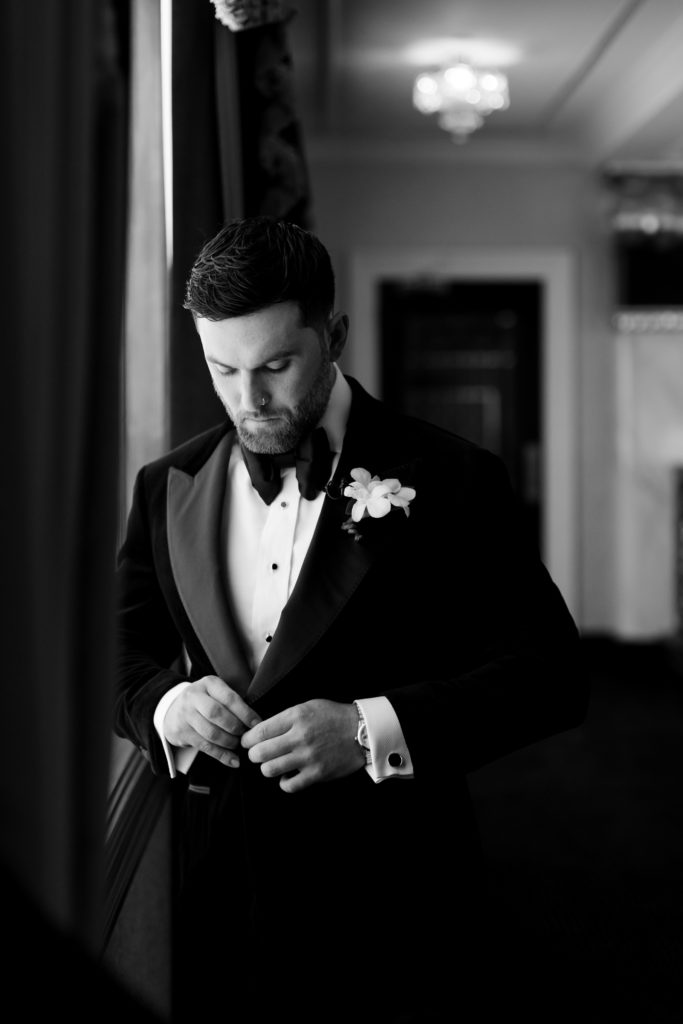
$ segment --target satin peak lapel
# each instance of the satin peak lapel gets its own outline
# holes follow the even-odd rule
[[[220,538],[227,472],[233,437],[229,435],[222,439],[208,460],[194,477],[175,467],[169,470],[167,489],[167,522],[169,554],[176,585],[190,622],[217,674],[242,695],[246,694],[251,675],[228,602],[221,569],[223,547]]]

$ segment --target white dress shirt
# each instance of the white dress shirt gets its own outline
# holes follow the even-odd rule
[[[282,470],[282,489],[273,502],[267,506],[252,485],[239,445],[234,444],[229,463],[225,517],[228,596],[238,629],[242,635],[252,671],[256,671],[276,631],[281,613],[295,585],[319,518],[325,496],[323,491],[312,502],[300,497],[294,466]],[[388,778],[413,778],[412,763],[397,715],[387,697],[357,698],[365,718],[372,759],[365,769],[374,782],[380,782]],[[335,365],[336,377],[326,411],[319,424],[325,428],[333,455],[332,474],[337,467],[351,403],[350,387]],[[188,770],[196,754],[195,748],[171,746],[163,733],[163,723],[167,709],[182,689],[193,684],[182,682],[168,690],[155,709],[154,724],[163,744],[171,777]]]

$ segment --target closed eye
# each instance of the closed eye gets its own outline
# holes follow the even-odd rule
[[[284,371],[288,368],[290,364],[290,360],[279,360],[274,362],[266,364],[265,367],[266,370],[271,373],[279,373]]]

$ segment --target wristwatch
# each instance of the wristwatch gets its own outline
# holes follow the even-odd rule
[[[364,751],[367,766],[372,764],[372,756],[369,741],[366,721],[360,706],[358,702],[354,701],[358,715],[358,725],[355,740]]]

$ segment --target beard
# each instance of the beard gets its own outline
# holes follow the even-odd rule
[[[240,444],[258,454],[278,454],[293,450],[304,437],[312,431],[323,415],[327,406],[335,378],[331,360],[326,352],[321,351],[321,358],[319,368],[308,392],[299,404],[292,409],[276,410],[280,418],[255,432],[247,425],[246,418],[234,414],[223,399],[214,380],[214,388],[234,425]]]

